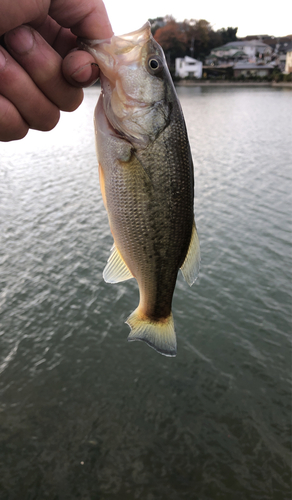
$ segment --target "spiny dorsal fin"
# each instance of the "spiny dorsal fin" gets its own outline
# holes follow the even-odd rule
[[[125,281],[132,278],[133,276],[120,254],[114,245],[113,245],[110,256],[108,260],[107,264],[103,272],[103,277],[106,283],[116,283],[120,282]]]
[[[200,248],[199,239],[194,221],[193,226],[191,239],[188,251],[184,262],[181,268],[182,273],[185,279],[190,286],[193,284],[197,277],[199,272],[200,262]]]

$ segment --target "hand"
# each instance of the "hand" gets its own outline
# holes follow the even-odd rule
[[[0,9],[0,36],[4,35],[0,44],[0,141],[8,141],[20,139],[25,136],[30,128],[40,130],[52,130],[59,120],[60,110],[73,112],[83,101],[83,92],[81,88],[91,85],[100,75],[92,56],[85,51],[76,50],[76,36],[90,39],[109,38],[113,34],[104,5],[102,0],[12,0],[1,0]]]

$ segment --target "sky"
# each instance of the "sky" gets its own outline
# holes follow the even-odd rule
[[[292,0],[283,0],[278,3],[271,3],[261,0],[245,0],[241,2],[234,0],[203,0],[199,1],[188,0],[104,0],[115,34],[122,35],[140,28],[149,18],[163,17],[171,14],[178,22],[187,19],[205,19],[211,24],[214,30],[230,27],[238,27],[237,36],[241,37],[258,34],[269,34],[277,37],[292,34]]]

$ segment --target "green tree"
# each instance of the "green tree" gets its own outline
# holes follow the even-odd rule
[[[223,45],[230,42],[238,40],[237,39],[237,32],[238,28],[236,28],[228,27],[227,29],[223,28],[217,31],[221,34],[222,39],[222,43]]]

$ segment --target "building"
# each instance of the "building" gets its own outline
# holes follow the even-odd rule
[[[192,58],[188,56],[183,57],[185,58],[176,58],[175,63],[175,76],[182,78],[190,77],[191,78],[202,78],[202,70],[203,66],[202,62]]]
[[[213,65],[215,64],[207,65],[203,65],[203,78],[210,78],[223,80],[227,79],[227,80],[232,78],[233,76],[233,63],[226,63],[228,64]]]
[[[237,62],[233,67],[234,77],[237,78],[241,76],[246,77],[256,76],[261,77],[265,77],[269,75],[274,69],[275,65],[273,63],[261,64],[252,63],[246,62]]]
[[[292,73],[292,42],[287,49],[285,65],[285,71],[283,71],[287,74]]]
[[[271,59],[272,52],[272,48],[268,45],[259,40],[254,40],[248,41],[244,40],[242,41],[238,41],[230,42],[220,47],[214,48],[206,61],[207,65],[208,64],[212,63],[212,59],[215,65],[230,62],[237,62],[241,60],[245,60],[248,62],[256,62],[257,59],[261,59],[267,62]]]

